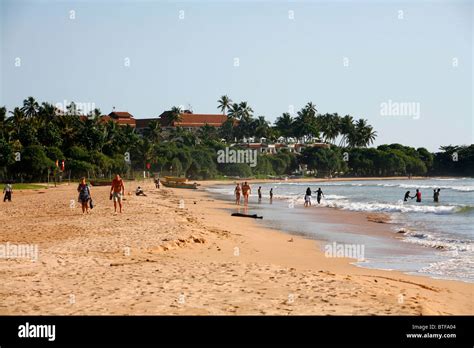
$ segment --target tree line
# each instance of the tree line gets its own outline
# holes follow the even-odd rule
[[[432,153],[422,147],[417,149],[399,144],[381,145],[376,148],[370,147],[377,134],[364,118],[356,120],[350,115],[341,117],[337,114],[318,114],[314,103],[308,103],[293,116],[288,113],[281,114],[272,126],[263,116],[254,117],[252,108],[245,102],[234,103],[229,97],[223,96],[218,101],[218,107],[228,118],[219,129],[206,124],[194,132],[181,128],[163,129],[159,121],[151,121],[142,136],[129,126],[120,126],[112,120],[104,122],[98,109],[93,110],[83,118],[72,102],[64,112],[60,112],[51,104],[46,102],[40,103],[32,97],[25,98],[22,105],[9,111],[4,107],[0,107],[0,180],[29,181],[45,181],[48,177],[77,178],[84,176],[91,178],[108,178],[115,172],[131,177],[136,173],[146,170],[163,174],[182,175],[194,179],[207,179],[228,176],[251,177],[264,177],[272,175],[308,174],[318,176],[379,176],[404,175],[454,175],[473,176],[474,146],[443,146],[440,152]],[[330,148],[307,147],[297,154],[284,149],[276,154],[258,154],[256,167],[240,163],[216,163],[217,152],[236,140],[245,137],[263,137],[273,141],[280,137],[295,138],[307,137],[330,144]],[[169,122],[179,120],[182,111],[177,107],[172,107]],[[64,173],[58,163],[65,161]],[[125,152],[129,155],[130,162],[126,159]]]

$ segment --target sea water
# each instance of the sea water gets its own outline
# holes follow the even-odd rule
[[[461,280],[474,283],[474,178],[435,178],[425,180],[357,180],[297,183],[285,181],[271,183],[253,184],[249,210],[266,216],[263,222],[272,227],[313,238],[330,242],[362,244],[366,245],[366,256],[364,262],[356,262],[358,266],[385,269],[392,269],[431,276],[437,278]],[[342,221],[338,224],[321,221],[315,222],[309,218],[313,209],[319,208],[316,202],[315,191],[320,187],[324,194],[320,206],[344,210],[371,213],[383,213],[389,216],[393,232],[399,236],[400,240],[373,235],[352,234]],[[232,199],[234,185],[220,185],[208,190]],[[313,206],[307,209],[301,209],[304,203],[304,196],[307,186],[313,191]],[[422,192],[422,202],[418,203],[413,198],[404,203],[403,198],[406,191],[410,191],[410,196],[414,196],[416,188]],[[262,186],[263,198],[261,204],[257,204],[257,187]],[[433,202],[433,189],[441,189],[438,203]],[[274,200],[270,206],[268,197],[270,188],[273,188]]]

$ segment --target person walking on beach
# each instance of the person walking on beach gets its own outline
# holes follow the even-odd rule
[[[311,205],[311,195],[312,193],[310,187],[308,187],[306,191],[305,198],[304,197],[305,202],[304,203],[304,207],[312,206]]]
[[[236,204],[239,205],[240,205],[241,188],[239,184],[240,183],[237,183],[234,191],[236,199]]]
[[[110,199],[113,199],[114,203],[114,212],[116,215],[117,211],[117,203],[119,204],[120,212],[121,214],[122,212],[122,201],[124,194],[124,186],[123,181],[119,174],[116,174],[115,178],[113,179],[110,194]]]
[[[248,205],[249,194],[251,193],[251,189],[249,184],[246,182],[245,181],[242,187],[242,191],[244,198],[244,205]]]
[[[272,203],[273,197],[273,188],[271,188],[269,193],[270,199],[270,203]]]
[[[88,213],[89,213],[89,204],[88,204],[91,199],[91,193],[89,185],[86,182],[86,178],[82,177],[80,182],[77,188],[77,190],[79,194],[78,200],[81,204],[83,214]]]
[[[261,186],[259,186],[258,191],[258,201],[261,202],[262,196],[261,190]]]
[[[416,201],[417,202],[421,202],[421,193],[418,188],[417,190],[416,188],[416,195],[415,193]]]
[[[439,201],[440,190],[438,187],[437,191],[435,188],[433,191],[433,198],[434,202],[438,203]]]
[[[318,188],[317,192],[316,190],[317,196],[317,203],[320,204],[321,198],[321,196],[325,197],[322,190],[320,189],[322,188]]]
[[[4,195],[4,200],[2,201],[6,202],[7,200],[10,202],[12,201],[12,197],[13,189],[11,182],[7,182],[4,187],[3,191]]]

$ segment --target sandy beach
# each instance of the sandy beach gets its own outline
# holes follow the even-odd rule
[[[151,182],[141,182],[148,197],[126,195],[123,214],[113,215],[113,205],[108,196],[109,187],[92,187],[92,194],[96,206],[89,215],[82,215],[77,199],[76,184],[58,186],[46,189],[15,191],[12,203],[1,203],[0,216],[0,243],[37,245],[39,254],[36,262],[23,258],[0,259],[0,315],[90,315],[94,314],[115,315],[378,315],[473,315],[474,285],[458,281],[439,280],[426,277],[407,275],[400,272],[368,269],[353,266],[350,259],[327,258],[316,241],[266,228],[259,220],[231,217],[228,209],[234,206],[228,202],[218,200],[203,190],[155,189]],[[360,213],[321,209],[329,220],[343,219],[346,223],[365,227],[368,233],[389,234],[385,225]],[[126,191],[133,191],[138,184],[126,182]],[[202,185],[213,185],[217,182],[206,182]]]

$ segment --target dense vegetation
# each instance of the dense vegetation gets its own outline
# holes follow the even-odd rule
[[[163,131],[159,122],[151,122],[142,137],[129,126],[119,126],[113,121],[103,122],[100,111],[96,109],[85,118],[81,118],[73,102],[62,114],[50,103],[40,104],[32,97],[25,99],[22,106],[8,112],[5,107],[0,108],[0,179],[19,181],[45,181],[47,177],[77,178],[81,176],[92,178],[107,178],[116,172],[131,177],[150,166],[150,171],[163,174],[184,175],[190,178],[201,179],[229,176],[243,177],[292,174],[296,172],[320,176],[334,175],[345,176],[434,175],[455,175],[472,176],[474,165],[474,145],[441,147],[441,152],[433,154],[423,148],[416,149],[398,144],[382,145],[375,148],[369,148],[376,136],[376,132],[364,119],[355,120],[349,115],[342,117],[336,114],[318,114],[314,104],[309,103],[293,117],[287,113],[282,114],[272,127],[263,116],[254,117],[252,108],[245,102],[233,103],[226,95],[218,101],[220,110],[228,115],[228,119],[220,129],[207,125],[193,133],[179,128]],[[245,164],[227,164],[217,163],[217,151],[224,148],[234,140],[252,136],[273,141],[280,137],[307,138],[309,142],[318,140],[331,144],[330,148],[306,147],[300,155],[284,151],[274,155],[259,154],[255,168]],[[180,110],[174,107],[168,122],[180,119]],[[61,172],[59,163],[65,160],[65,171]],[[126,162],[124,155],[128,151],[131,162]]]

